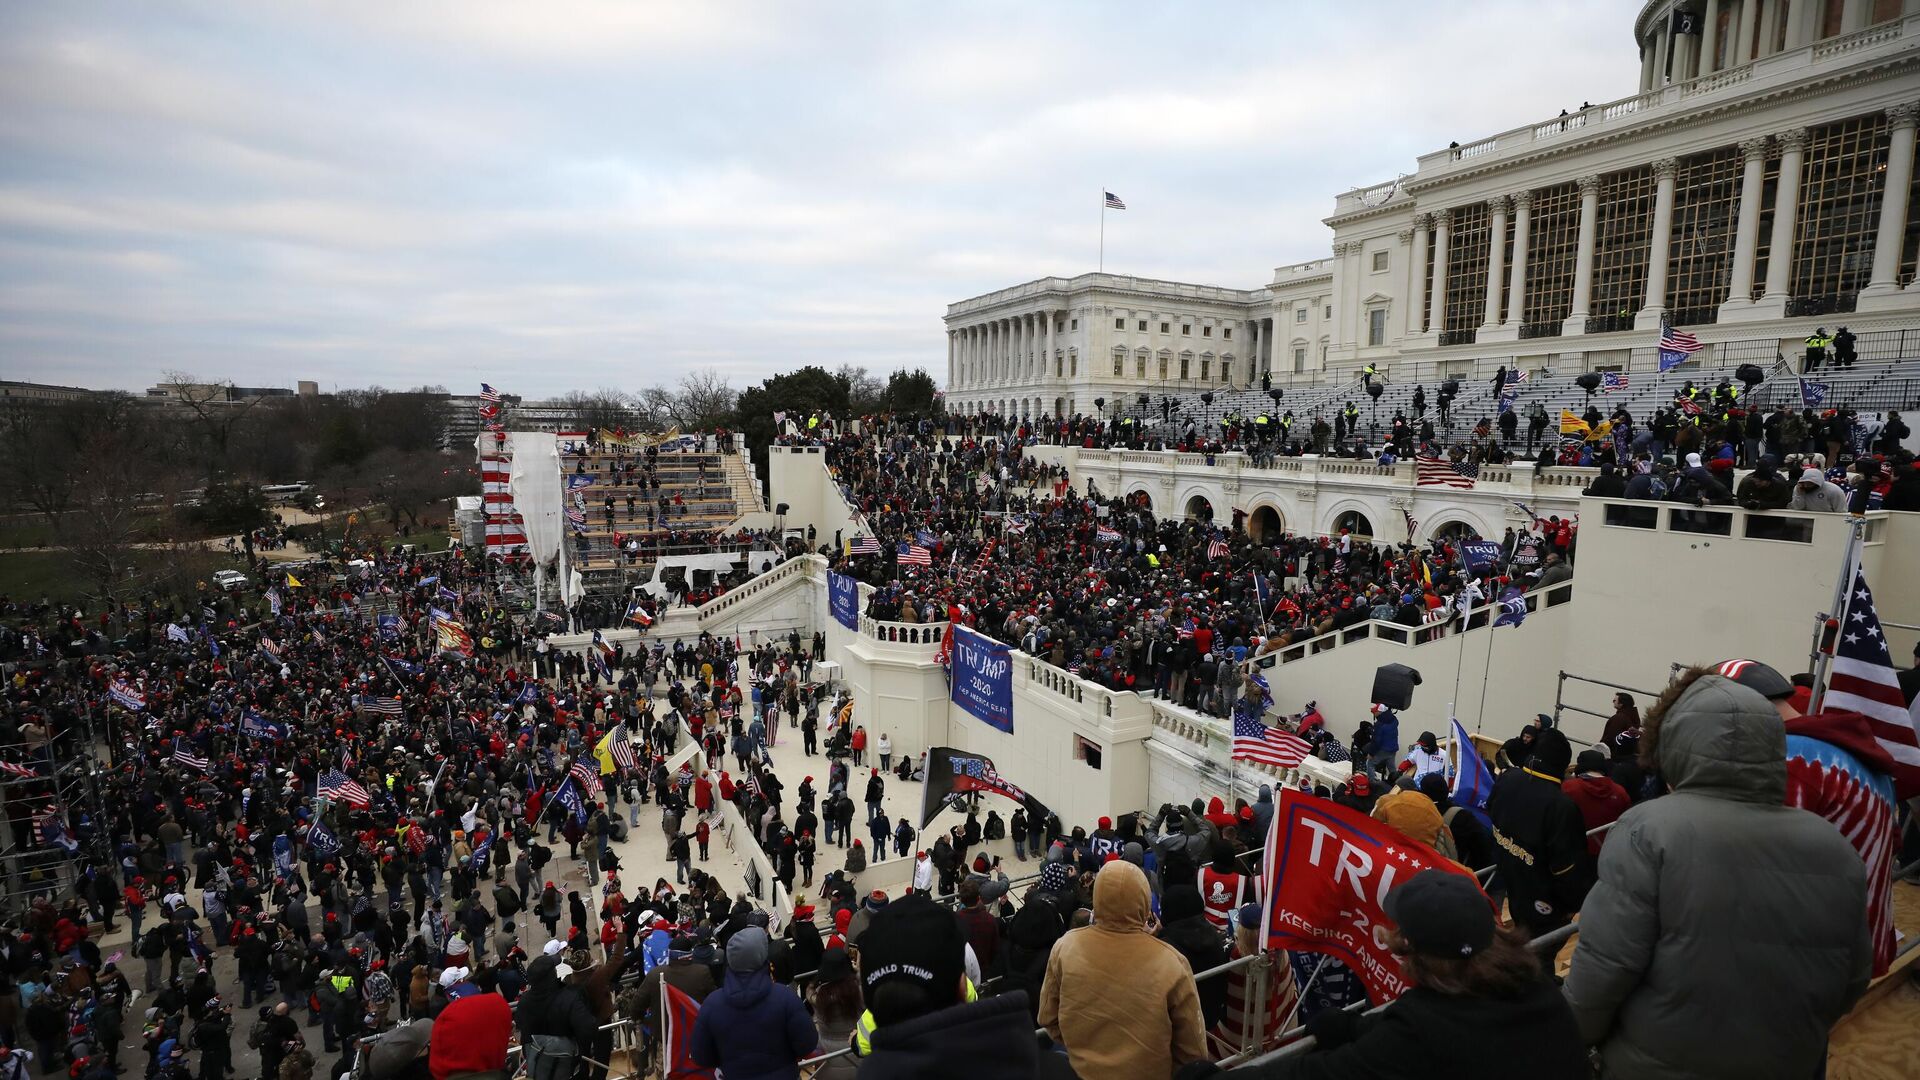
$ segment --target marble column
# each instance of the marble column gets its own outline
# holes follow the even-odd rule
[[[1248,371],[1248,381],[1251,386],[1257,379],[1261,366],[1261,319],[1251,319],[1245,324],[1249,338],[1248,343],[1249,354]]]
[[[1858,296],[1863,308],[1873,299],[1898,293],[1898,279],[1909,210],[1908,199],[1913,172],[1916,141],[1916,119],[1920,117],[1920,103],[1909,102],[1888,106],[1889,150],[1870,281]]]
[[[1581,198],[1581,206],[1578,230],[1575,272],[1572,287],[1570,312],[1563,326],[1563,334],[1584,333],[1590,305],[1599,194],[1601,179],[1596,174],[1579,178],[1577,182]]]
[[[1847,34],[1866,28],[1871,18],[1872,0],[1843,0],[1840,34]]]
[[[1763,194],[1765,157],[1769,142],[1765,136],[1742,140],[1739,145],[1743,156],[1743,176],[1735,232],[1735,245],[1729,292],[1721,307],[1723,317],[1730,311],[1751,306],[1756,265],[1759,219]]]
[[[1423,213],[1414,215],[1412,223],[1412,246],[1407,273],[1407,286],[1405,292],[1407,310],[1405,323],[1407,336],[1422,334],[1425,329],[1424,306],[1422,294],[1424,290],[1428,242],[1428,232],[1431,226],[1431,216]]]
[[[1649,246],[1648,265],[1643,305],[1635,320],[1635,328],[1657,327],[1665,311],[1678,159],[1667,158],[1655,161],[1652,166],[1656,182],[1656,198]]]
[[[1737,0],[1740,8],[1736,22],[1737,29],[1732,46],[1729,50],[1728,67],[1738,66],[1750,62],[1756,33],[1761,0]]]
[[[1448,268],[1451,224],[1451,209],[1442,209],[1434,215],[1433,261],[1434,265],[1429,297],[1431,330],[1437,334],[1444,333],[1446,328],[1447,273]]]
[[[1774,314],[1783,316],[1791,281],[1794,241],[1805,151],[1809,132],[1803,128],[1780,133],[1781,159],[1770,241],[1769,265],[1761,303],[1778,310]]]
[[[1526,276],[1528,264],[1528,246],[1530,239],[1530,220],[1531,192],[1523,189],[1512,196],[1514,219],[1514,238],[1507,291],[1508,295],[1505,324],[1519,326],[1524,324],[1524,308],[1526,297]]]
[[[1487,201],[1490,214],[1489,249],[1485,287],[1484,310],[1481,330],[1491,330],[1500,324],[1503,295],[1502,286],[1505,267],[1505,253],[1509,206],[1507,196],[1501,195]]]

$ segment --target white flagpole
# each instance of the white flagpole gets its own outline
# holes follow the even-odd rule
[[[1107,206],[1106,191],[1103,186],[1100,201],[1100,237],[1099,260],[1099,271],[1104,273],[1104,217]]]

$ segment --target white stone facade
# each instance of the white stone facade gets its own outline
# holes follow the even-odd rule
[[[1414,173],[1335,197],[1330,257],[1281,266],[1264,289],[1241,290],[1100,274],[1041,279],[949,306],[949,407],[1029,415],[1075,413],[1166,390],[1346,380],[1368,363],[1406,379],[1489,373],[1497,365],[1564,370],[1651,369],[1663,318],[1718,347],[1699,357],[1710,364],[1789,351],[1817,326],[1847,325],[1860,335],[1920,322],[1914,133],[1920,113],[1920,0],[1653,0],[1636,20],[1642,91],[1420,157]],[[1699,33],[1674,33],[1689,20]]]

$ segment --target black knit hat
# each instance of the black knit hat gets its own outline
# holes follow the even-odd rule
[[[918,895],[902,898],[873,913],[858,943],[862,991],[877,1024],[897,1023],[959,1002],[959,984],[964,973],[966,940],[953,913],[927,898]]]
[[[1464,875],[1439,869],[1422,870],[1387,894],[1382,907],[1416,953],[1447,957],[1469,957],[1491,945],[1495,935],[1495,917],[1491,905],[1474,881]]]

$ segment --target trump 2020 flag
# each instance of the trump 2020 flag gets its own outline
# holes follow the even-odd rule
[[[1477,881],[1465,868],[1366,814],[1290,789],[1283,789],[1275,817],[1266,839],[1262,874],[1266,904],[1261,932],[1268,948],[1324,953],[1342,961],[1362,981],[1375,1005],[1397,999],[1411,984],[1377,929],[1394,925],[1383,909],[1384,898],[1397,885],[1426,869],[1438,869]]]

